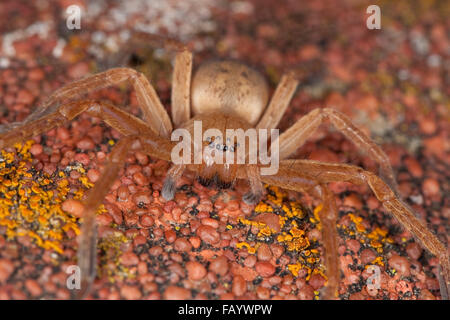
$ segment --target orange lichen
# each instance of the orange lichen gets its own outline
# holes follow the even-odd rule
[[[313,217],[310,217],[310,222],[316,224],[318,230],[321,230],[322,226],[321,226],[319,213],[322,209],[323,208],[323,204],[319,204],[314,210],[313,213]]]
[[[123,252],[121,248],[122,244],[123,244],[129,241],[127,237],[120,232],[113,232],[112,234],[106,237],[101,239],[98,244],[98,248],[105,253],[101,258],[101,267],[99,271],[101,276],[106,276],[110,283],[114,283],[117,277],[121,280],[126,279],[124,278],[131,279],[135,278],[135,273],[131,272],[132,270],[121,263],[120,257]]]
[[[236,246],[238,249],[247,248],[248,253],[253,254],[255,254],[260,245],[260,243],[257,243],[255,246],[255,247],[250,246],[247,242],[239,242],[241,243],[237,243]]]
[[[61,204],[70,194],[69,182],[64,171],[59,171],[51,176],[43,172],[32,173],[32,156],[29,151],[34,142],[30,140],[23,144],[15,144],[15,152],[1,151],[0,164],[0,225],[6,227],[6,233],[8,240],[21,236],[28,236],[39,246],[59,253],[63,253],[62,241],[66,238],[64,234],[71,230],[79,235],[79,228],[77,224],[77,218],[66,213],[61,208]],[[85,174],[86,170],[80,164],[68,168],[76,170],[82,174],[79,179],[81,186],[74,194],[74,198],[81,199],[85,191],[92,186]],[[104,212],[103,205],[99,211]]]
[[[262,222],[249,220],[242,217],[237,218],[238,222],[248,226],[259,228],[256,241],[265,241],[269,237],[273,237],[278,242],[284,245],[287,251],[297,252],[299,255],[297,263],[287,265],[287,270],[291,272],[294,276],[298,276],[301,269],[305,269],[307,273],[307,280],[309,280],[310,276],[317,273],[322,275],[326,280],[326,276],[323,273],[323,268],[320,264],[320,255],[317,249],[310,248],[310,242],[306,235],[305,231],[299,227],[300,219],[306,218],[306,213],[298,202],[292,201],[286,202],[287,194],[281,191],[281,188],[265,186],[268,191],[267,202],[261,202],[254,209],[255,213],[278,212],[279,224],[281,232],[276,231]],[[235,246],[239,249],[246,248],[250,254],[254,254],[261,243],[257,242],[253,248],[248,242],[240,242]],[[320,219],[318,213],[322,208],[322,204],[314,210],[314,217],[311,218],[312,222],[320,227]],[[227,226],[227,230],[233,227]]]

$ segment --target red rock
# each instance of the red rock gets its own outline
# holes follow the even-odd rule
[[[366,203],[369,209],[371,210],[375,210],[379,208],[380,207],[380,203],[378,199],[375,198],[377,197],[371,196],[367,199]]]
[[[187,252],[191,251],[192,247],[191,243],[186,239],[184,238],[177,238],[174,243],[174,249],[177,251],[183,252]]]
[[[151,201],[152,201],[149,193],[144,191],[139,191],[141,192],[136,192],[133,197],[134,202],[138,207],[147,205],[151,203]]]
[[[73,79],[77,79],[82,77],[86,75],[89,71],[89,67],[87,63],[85,62],[80,62],[73,65],[68,69],[67,74]]]
[[[354,253],[358,253],[359,250],[361,246],[358,240],[350,239],[346,241],[347,246],[349,250],[353,251]]]
[[[434,119],[426,118],[426,117],[422,119],[419,122],[419,126],[422,132],[428,135],[435,133],[437,127],[436,122]]]
[[[339,158],[337,154],[327,149],[314,149],[310,154],[308,158],[312,160],[322,161],[327,162],[331,162],[338,163],[340,162]]]
[[[194,280],[199,280],[203,279],[206,275],[207,272],[205,268],[201,263],[194,261],[190,261],[186,263],[186,267],[188,274],[189,279]]]
[[[91,150],[93,149],[95,145],[91,138],[87,137],[85,137],[83,138],[77,142],[77,148],[78,148],[82,150]]]
[[[26,104],[24,105],[30,104],[33,102],[34,98],[33,94],[26,90],[27,89],[23,89],[19,91],[16,98],[16,103],[17,103]]]
[[[308,284],[314,288],[314,290],[318,290],[318,289],[323,287],[325,285],[325,281],[327,281],[319,274],[313,274],[310,278]]]
[[[134,237],[133,242],[134,246],[137,247],[137,246],[145,244],[147,241],[146,237],[145,237],[142,235],[138,235]]]
[[[173,230],[166,230],[164,234],[165,234],[165,237],[168,243],[173,243],[176,239],[176,232]]]
[[[207,226],[214,227],[212,228],[217,229],[219,225],[219,222],[217,220],[210,218],[203,218],[201,221],[202,224]]]
[[[254,266],[257,260],[255,256],[253,255],[249,255],[248,257],[244,259],[244,263],[243,261],[244,266],[251,268]]]
[[[256,290],[257,297],[260,299],[267,300],[270,298],[270,290],[267,288],[263,288],[265,287],[258,286]]]
[[[67,212],[78,218],[82,216],[84,208],[83,204],[78,200],[73,199],[69,199],[65,201],[61,204],[61,206],[62,210]]]
[[[123,253],[120,258],[120,262],[124,265],[129,267],[130,266],[134,266],[138,264],[139,260],[138,256],[132,252],[125,252],[127,253]]]
[[[228,272],[229,267],[227,258],[223,256],[219,256],[210,263],[209,268],[210,271],[213,272],[218,275],[223,276]]]
[[[396,269],[399,274],[403,276],[409,276],[410,274],[410,264],[407,258],[399,256],[394,254],[388,261],[390,267]]]
[[[91,169],[87,172],[87,176],[89,180],[93,183],[97,182],[100,177],[100,173],[99,170],[95,169]]]
[[[39,81],[43,79],[44,79],[45,75],[44,71],[41,69],[37,68],[33,68],[33,69],[29,71],[28,76],[30,80]]]
[[[232,287],[232,293],[236,296],[241,296],[245,294],[247,290],[247,283],[242,276],[238,275],[234,277]]]
[[[61,127],[56,128],[57,136],[60,140],[64,141],[69,139],[70,137],[70,132],[67,128]]]
[[[141,298],[142,296],[142,294],[138,287],[127,285],[123,285],[120,290],[120,292],[121,296],[125,298],[127,300],[137,300]]]
[[[419,258],[421,255],[423,250],[421,246],[415,242],[411,242],[413,243],[409,243],[406,248],[406,251],[409,257],[415,260],[419,259]]]
[[[200,247],[201,243],[201,239],[199,237],[195,236],[189,238],[189,242],[191,243],[194,248],[196,248]]]
[[[113,218],[114,222],[119,225],[122,224],[123,220],[123,216],[121,211],[115,204],[111,203],[106,203],[105,205],[105,209],[108,210],[109,215]]]
[[[440,192],[440,187],[439,182],[435,179],[432,178],[428,178],[424,180],[422,186],[423,193],[427,196],[434,196],[439,194]]]
[[[153,216],[156,218],[158,218],[162,216],[163,215],[163,211],[160,205],[152,205],[148,208],[148,212]]]
[[[304,286],[300,288],[298,294],[298,298],[301,300],[310,300],[314,299],[314,288],[309,285],[304,285]]]
[[[99,225],[108,226],[113,222],[113,221],[112,217],[108,214],[107,213],[103,213],[101,214],[96,216],[96,220]]]
[[[274,266],[269,262],[257,262],[255,266],[255,268],[259,275],[260,275],[263,277],[268,277],[272,276],[275,272],[276,271]]]
[[[148,185],[149,181],[147,177],[141,172],[137,172],[133,174],[133,179],[136,183],[136,184],[141,186]]]
[[[256,221],[265,223],[266,225],[277,232],[280,232],[280,226],[279,219],[278,215],[277,215],[273,213],[262,213],[257,216],[253,219]]]
[[[436,300],[436,297],[428,290],[424,288],[422,288],[420,292],[420,294],[419,299],[424,300]]]
[[[119,199],[119,201],[126,201],[130,193],[127,185],[121,185],[117,190],[117,195]]]
[[[422,177],[423,176],[423,172],[422,168],[420,164],[415,158],[411,157],[407,157],[404,161],[404,163],[408,169],[409,172],[413,177],[418,178]]]
[[[220,236],[216,229],[210,226],[205,225],[201,225],[196,231],[196,234],[199,236],[201,240],[208,244],[214,244],[220,241]]]
[[[166,290],[163,295],[164,299],[169,300],[186,300],[191,298],[191,295],[190,291],[184,288],[179,287],[175,286],[168,286]]]
[[[258,260],[263,261],[270,261],[272,258],[272,253],[268,244],[262,243],[257,252]]]
[[[284,247],[279,244],[273,243],[275,244],[271,244],[270,247],[272,253],[275,258],[280,258],[284,252]]]
[[[353,193],[352,193],[346,197],[345,198],[343,202],[344,207],[345,206],[352,207],[358,210],[361,210],[363,205],[362,202],[357,194]]]
[[[376,256],[375,252],[371,249],[364,249],[361,253],[360,258],[362,263],[365,264],[371,263],[376,257]]]
[[[31,146],[29,152],[30,150],[30,153],[34,156],[36,156],[40,155],[43,151],[43,146],[40,144],[36,143]]]
[[[43,291],[41,287],[36,280],[32,279],[29,279],[25,280],[25,286],[32,296],[35,297],[42,295]]]
[[[156,256],[154,257],[161,255],[163,252],[163,250],[161,246],[154,246],[149,249],[149,254],[152,256]]]
[[[349,300],[365,300],[365,296],[360,292],[355,292],[357,293],[354,293],[349,296]]]
[[[5,259],[0,259],[0,283],[4,283],[7,280],[14,270],[14,265],[12,261]]]

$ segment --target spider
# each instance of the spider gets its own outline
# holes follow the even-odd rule
[[[96,232],[95,213],[117,177],[128,153],[139,150],[155,158],[171,161],[171,153],[176,143],[170,139],[174,128],[184,128],[192,133],[194,120],[201,121],[204,128],[214,128],[224,133],[228,129],[275,129],[287,108],[300,81],[297,73],[291,70],[283,75],[269,102],[268,86],[259,72],[240,62],[228,60],[213,61],[200,65],[191,80],[193,55],[186,45],[176,40],[157,35],[136,33],[135,38],[148,45],[164,48],[175,53],[171,93],[171,119],[162,104],[153,86],[144,75],[131,68],[113,68],[71,83],[57,90],[23,122],[10,124],[0,128],[0,148],[4,148],[45,132],[75,118],[83,112],[101,119],[124,136],[112,149],[100,178],[89,192],[85,201],[77,261],[81,271],[81,288],[76,297],[85,297],[96,274]],[[319,214],[322,225],[324,259],[328,280],[323,296],[328,299],[336,299],[340,275],[337,246],[337,234],[336,223],[338,215],[334,196],[326,184],[337,181],[344,181],[356,184],[368,184],[379,201],[402,225],[416,237],[423,246],[439,259],[442,274],[441,281],[441,291],[444,299],[450,283],[450,263],[446,248],[428,228],[418,219],[413,211],[397,194],[395,177],[387,155],[344,114],[329,108],[317,108],[305,115],[278,137],[279,172],[272,175],[260,175],[260,169],[265,166],[260,163],[229,164],[209,163],[202,158],[200,163],[193,164],[183,163],[173,164],[167,173],[161,192],[162,197],[167,200],[172,199],[176,191],[175,184],[186,169],[196,172],[200,182],[205,185],[215,184],[220,187],[230,187],[236,179],[248,179],[250,191],[242,197],[245,202],[253,204],[258,203],[264,193],[263,183],[300,192],[307,192],[323,201],[323,207]],[[315,131],[324,122],[331,124],[371,158],[377,162],[380,168],[380,176],[353,165],[306,160],[288,159]],[[86,93],[123,82],[130,82],[134,88],[142,115],[141,119],[107,102],[83,98]],[[236,152],[241,146],[234,145],[227,148],[221,144],[221,153]],[[201,142],[207,147],[212,144],[212,136]]]

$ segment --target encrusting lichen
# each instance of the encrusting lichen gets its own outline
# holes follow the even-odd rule
[[[383,254],[385,250],[383,249],[386,245],[394,243],[394,240],[390,237],[388,237],[388,231],[384,229],[377,227],[370,231],[369,232],[363,224],[363,218],[352,213],[348,213],[347,215],[351,222],[353,223],[348,227],[344,225],[338,224],[338,228],[347,236],[357,239],[361,244],[368,246],[376,250],[377,254]],[[366,269],[370,265],[377,264],[375,265],[384,266],[385,264],[385,256],[377,256],[371,263],[366,265]]]
[[[279,188],[266,185],[268,192],[267,200],[258,204],[254,210],[256,214],[269,213],[277,213],[279,218],[280,232],[277,232],[268,226],[264,222],[254,221],[243,218],[238,218],[238,223],[259,228],[256,238],[258,242],[253,247],[246,242],[240,242],[235,246],[239,249],[246,247],[249,254],[255,254],[260,244],[266,241],[268,237],[271,237],[277,242],[283,245],[288,252],[295,252],[298,256],[296,264],[288,264],[287,269],[293,276],[297,277],[301,268],[307,271],[306,281],[314,274],[319,274],[328,279],[324,273],[324,267],[321,263],[320,254],[318,250],[312,247],[303,227],[303,223],[307,223],[306,217],[306,213],[302,208],[300,204],[294,201],[288,202],[286,200],[287,195]],[[314,211],[314,217],[309,218],[309,222],[315,225],[320,231],[320,221],[318,213],[321,209],[323,205],[319,205]]]
[[[37,245],[45,249],[51,249],[59,253],[63,252],[62,241],[68,238],[66,233],[73,232],[78,235],[80,231],[77,222],[77,218],[61,210],[61,203],[71,196],[76,199],[81,199],[86,190],[92,187],[81,164],[74,166],[68,166],[65,171],[58,171],[51,175],[34,169],[32,165],[32,157],[29,151],[35,141],[31,140],[23,144],[18,143],[14,145],[15,152],[8,152],[1,149],[0,168],[0,226],[6,227],[6,235],[8,239],[24,236],[32,238]],[[70,190],[66,172],[66,171],[76,170],[82,174],[78,180],[80,184],[79,188],[75,190]],[[106,212],[103,205],[99,208],[99,212]]]

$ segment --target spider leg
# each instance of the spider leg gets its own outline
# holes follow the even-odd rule
[[[80,114],[85,112],[94,117],[98,117],[115,129],[125,135],[137,134],[150,131],[150,127],[142,120],[107,102],[88,99],[72,102],[59,105],[57,109],[36,119],[17,123],[9,124],[5,131],[0,133],[0,148],[11,146],[16,142],[21,142],[52,129],[63,124],[67,121],[73,119]]]
[[[163,186],[161,193],[162,197],[166,200],[168,201],[173,199],[176,191],[176,182],[182,175],[185,169],[185,165],[173,165],[169,170],[164,181]]]
[[[80,299],[86,296],[95,277],[96,273],[96,246],[97,242],[96,233],[95,213],[99,206],[102,202],[114,182],[117,178],[120,170],[123,166],[129,152],[139,150],[151,156],[165,160],[170,160],[170,156],[173,146],[170,141],[155,134],[150,130],[138,132],[131,135],[123,137],[115,146],[108,157],[107,162],[101,176],[92,189],[89,191],[88,196],[84,203],[83,220],[81,231],[78,254],[78,264],[80,268],[81,276],[81,290],[73,292],[73,296]]]
[[[246,204],[253,205],[259,203],[264,194],[264,188],[262,182],[261,183],[260,168],[254,165],[249,165],[246,170],[247,170],[247,178],[249,182],[250,186],[250,191],[244,195],[242,199]]]
[[[341,132],[361,150],[366,153],[380,165],[380,175],[390,186],[397,194],[397,185],[392,167],[391,167],[389,159],[382,149],[377,145],[365,134],[353,124],[349,118],[341,112],[328,108],[317,108],[298,120],[298,121],[279,136],[279,148],[280,160],[285,159],[303,145],[308,138],[311,137],[318,127],[327,119],[332,123],[335,128]]]
[[[81,99],[86,94],[112,85],[116,85],[126,81],[131,82],[135,90],[138,103],[143,113],[143,120],[147,122],[154,132],[169,138],[172,131],[172,126],[171,121],[155,90],[146,77],[142,74],[131,68],[114,68],[73,82],[57,90],[24,121],[27,122],[33,121],[51,113],[58,109],[63,101],[67,99]]]
[[[444,298],[450,287],[450,259],[446,248],[431,231],[427,228],[425,224],[416,217],[412,208],[399,198],[386,182],[376,175],[359,167],[345,164],[337,164],[308,160],[285,160],[280,162],[280,168],[288,168],[292,175],[296,172],[307,172],[312,178],[325,183],[340,181],[346,181],[357,184],[362,184],[367,183],[387,211],[391,212],[404,228],[413,234],[425,248],[438,258],[440,263],[445,284],[440,285],[443,287],[442,295]],[[290,188],[287,184],[286,188]]]
[[[270,101],[268,106],[263,115],[259,121],[256,127],[258,129],[269,129],[276,128],[278,124],[285,112],[294,94],[296,89],[299,82],[294,72],[289,72],[283,75]]]
[[[172,121],[175,127],[178,127],[182,124],[190,119],[190,92],[193,56],[193,55],[184,44],[174,39],[154,34],[140,32],[136,32],[133,37],[135,39],[141,43],[149,44],[154,47],[160,47],[175,52],[175,58],[172,77],[171,100],[171,111]]]
[[[191,79],[193,59],[193,55],[186,45],[175,39],[160,35],[137,31],[133,31],[131,35],[125,50],[122,50],[122,55],[129,55],[137,48],[146,48],[150,47],[157,48],[162,48],[168,51],[174,52],[175,55],[172,78],[171,99],[171,117],[174,127],[178,127],[182,124],[190,119],[190,93]]]
[[[83,219],[79,241],[78,256],[78,264],[81,274],[81,289],[73,292],[73,296],[79,299],[84,298],[87,294],[96,275],[97,251],[97,240],[95,214],[98,208],[109,191],[112,185],[118,176],[120,170],[123,166],[129,151],[134,150],[138,150],[140,147],[139,139],[134,136],[126,136],[117,143],[112,150],[100,178],[89,192],[87,198],[84,203]]]
[[[290,163],[282,163],[278,172],[276,175],[265,175],[260,177],[263,182],[283,188],[297,191],[309,193],[318,198],[322,199],[323,206],[319,213],[321,223],[319,228],[322,228],[322,236],[324,248],[324,262],[328,278],[326,290],[324,292],[324,299],[335,299],[337,296],[337,291],[340,279],[340,272],[338,260],[338,239],[336,227],[337,211],[334,196],[326,185],[307,173],[301,172],[294,170],[290,167]]]
[[[303,84],[314,82],[314,78],[320,77],[323,75],[324,71],[323,63],[318,59],[311,59],[313,60],[306,61],[302,63],[283,75],[280,80],[268,106],[257,125],[257,129],[273,129],[277,127],[295,93],[297,87],[300,82]]]
[[[323,208],[319,211],[320,225],[322,229],[322,238],[325,251],[324,254],[324,260],[327,272],[328,279],[326,288],[324,294],[324,299],[335,299],[337,295],[340,278],[340,273],[338,256],[338,236],[336,227],[338,215],[334,194],[330,190],[325,184],[321,184],[319,188],[322,194],[323,204]]]

